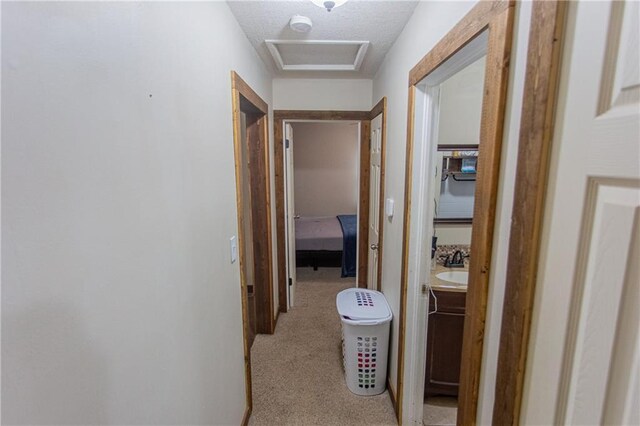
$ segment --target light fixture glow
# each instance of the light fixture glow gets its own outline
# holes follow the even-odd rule
[[[320,7],[325,9],[329,12],[335,8],[340,6],[347,2],[349,0],[311,0],[311,2]]]

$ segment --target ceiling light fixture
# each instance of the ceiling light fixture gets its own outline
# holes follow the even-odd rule
[[[289,25],[291,29],[296,32],[305,33],[309,32],[312,27],[312,23],[311,19],[305,16],[298,15],[294,15],[290,20]]]
[[[325,9],[329,12],[335,8],[340,6],[347,2],[349,0],[311,0],[311,2],[320,7]]]

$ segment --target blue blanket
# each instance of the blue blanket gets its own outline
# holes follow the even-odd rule
[[[343,233],[342,273],[342,277],[356,277],[357,241],[357,215],[338,215],[337,217],[341,225]]]

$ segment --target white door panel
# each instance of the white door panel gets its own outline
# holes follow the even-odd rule
[[[639,424],[640,400],[639,368],[640,360],[639,317],[640,277],[639,269],[640,247],[640,86],[639,3],[602,1],[570,4],[550,176],[541,253],[523,400],[521,424]]]
[[[381,160],[382,128],[382,114],[380,114],[372,120],[371,127],[370,152],[370,171],[369,226],[368,239],[369,243],[368,254],[368,264],[367,287],[371,289],[377,289],[379,254],[379,231],[380,225],[379,221],[380,205]]]

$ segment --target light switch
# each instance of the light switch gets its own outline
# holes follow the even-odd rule
[[[385,212],[386,216],[390,219],[393,217],[394,211],[394,199],[390,198],[388,198],[386,199],[385,208]]]
[[[237,240],[236,236],[232,236],[230,239],[230,249],[231,263],[235,263],[238,255]]]

